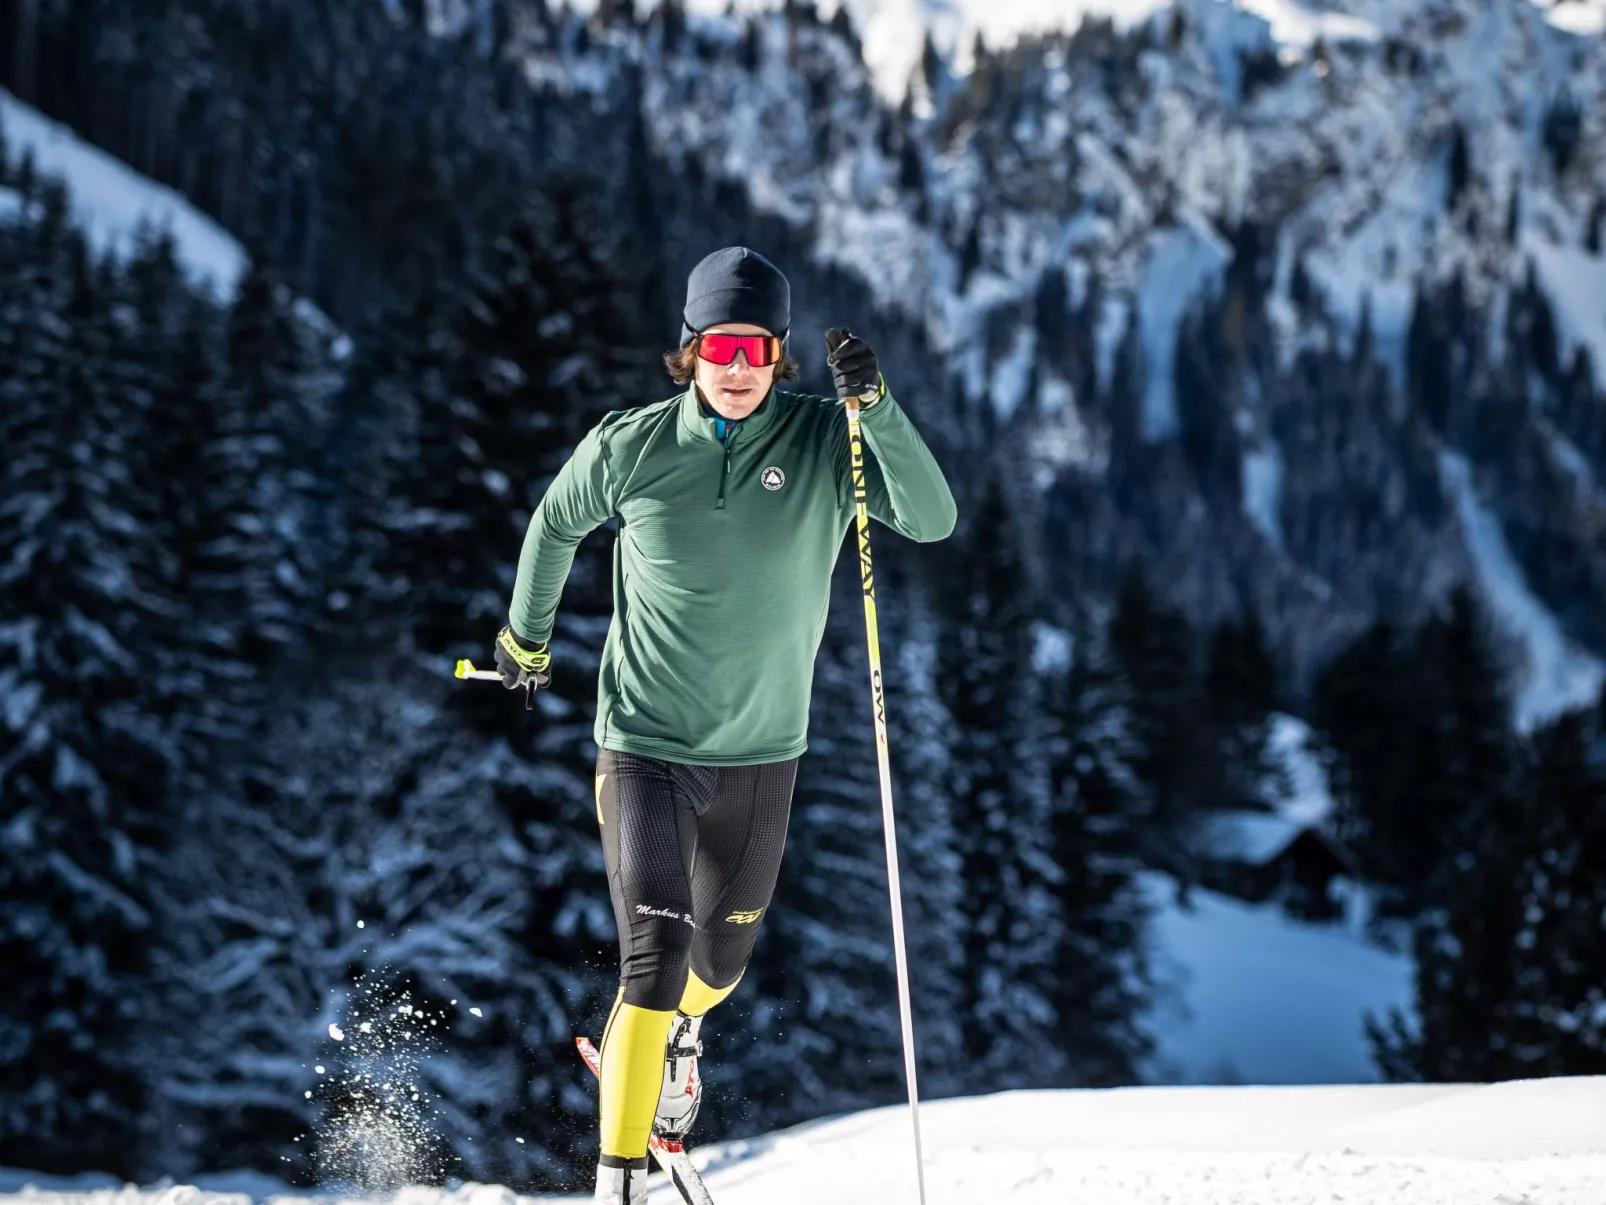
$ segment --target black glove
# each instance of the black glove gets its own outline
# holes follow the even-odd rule
[[[833,328],[824,333],[828,350],[827,362],[832,373],[838,397],[842,399],[857,398],[867,405],[879,399],[882,389],[881,376],[875,354],[866,342],[842,328]]]
[[[550,682],[550,656],[545,643],[534,645],[517,636],[509,626],[504,626],[498,634],[495,645],[495,659],[505,687],[510,690],[523,686],[530,691],[548,686]]]

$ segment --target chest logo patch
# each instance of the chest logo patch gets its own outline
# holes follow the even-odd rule
[[[761,483],[766,490],[773,491],[778,491],[784,486],[786,478],[783,470],[775,466],[769,466],[763,469],[761,476]]]

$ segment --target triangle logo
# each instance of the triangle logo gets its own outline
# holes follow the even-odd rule
[[[776,466],[768,466],[762,471],[761,482],[765,489],[773,492],[781,489],[785,483],[785,475],[783,470]]]

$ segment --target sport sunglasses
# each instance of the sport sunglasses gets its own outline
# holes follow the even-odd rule
[[[781,360],[783,351],[783,338],[771,335],[741,335],[725,333],[702,333],[697,336],[697,355],[702,359],[717,365],[730,365],[739,351],[743,353],[750,367],[763,367],[775,364]]]

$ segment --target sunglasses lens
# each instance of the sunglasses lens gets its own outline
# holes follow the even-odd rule
[[[750,366],[763,367],[776,363],[779,358],[779,339],[772,336],[748,336],[719,333],[710,333],[699,336],[698,353],[701,358],[718,365],[728,365],[734,360],[738,351],[742,352]]]

